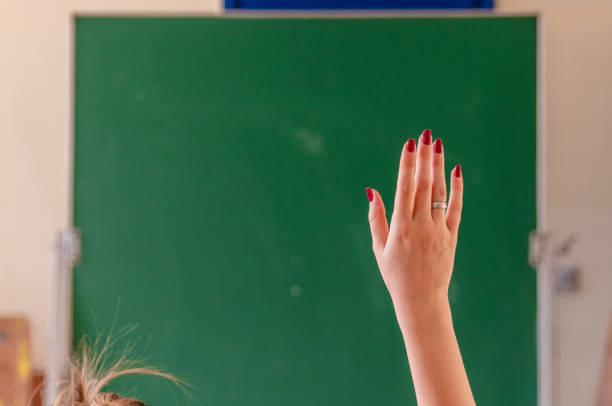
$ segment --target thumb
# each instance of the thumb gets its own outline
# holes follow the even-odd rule
[[[387,239],[389,230],[384,205],[382,199],[377,191],[370,188],[366,188],[366,191],[369,202],[369,211],[368,216],[372,238],[373,251],[378,261],[382,256]]]

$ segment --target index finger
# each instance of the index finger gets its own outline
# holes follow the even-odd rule
[[[412,218],[414,202],[414,175],[416,156],[416,143],[414,139],[409,139],[404,145],[401,156],[396,190],[394,208],[392,219],[392,224],[409,222]]]

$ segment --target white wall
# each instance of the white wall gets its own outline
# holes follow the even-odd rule
[[[547,223],[560,238],[577,231],[579,240],[569,259],[579,264],[583,271],[582,288],[578,293],[560,297],[555,302],[557,315],[555,336],[559,345],[559,405],[593,405],[602,354],[605,332],[612,305],[612,239],[610,235],[612,228],[612,163],[608,156],[612,151],[612,33],[612,4],[605,0],[576,1],[562,0],[497,0],[498,9],[512,11],[541,11],[545,19],[545,35],[547,158]],[[69,16],[74,11],[116,10],[135,11],[216,12],[220,10],[220,0],[164,0],[150,1],[6,0],[0,3],[0,145],[0,218],[0,314],[18,312],[26,315],[32,320],[34,367],[41,368],[44,363],[45,323],[50,271],[53,265],[52,242],[55,232],[69,224],[69,80]]]

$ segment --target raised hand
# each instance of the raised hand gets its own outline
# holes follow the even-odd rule
[[[451,197],[446,211],[446,185],[444,169],[444,153],[442,143],[438,138],[433,144],[430,130],[425,130],[419,140],[417,149],[415,139],[410,139],[404,146],[401,157],[393,212],[390,230],[387,224],[384,205],[381,197],[376,190],[368,188],[367,193],[370,201],[369,216],[372,238],[373,249],[380,271],[393,300],[402,300],[410,302],[413,307],[427,306],[433,301],[446,300],[452,271],[461,212],[463,185],[460,166],[456,166],[451,173]],[[431,207],[435,202],[438,207]]]
[[[403,333],[419,405],[472,405],[474,402],[453,329],[448,298],[448,289],[452,273],[462,207],[463,183],[461,168],[458,164],[451,173],[451,189],[448,208],[446,203],[447,193],[444,168],[444,153],[440,138],[433,143],[430,129],[421,134],[417,147],[414,139],[407,140],[402,151],[393,214],[389,228],[382,199],[376,190],[367,187],[366,192],[370,202],[368,215],[371,229],[373,250],[382,276],[392,299],[400,327]]]

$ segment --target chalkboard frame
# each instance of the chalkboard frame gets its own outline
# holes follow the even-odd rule
[[[207,13],[158,13],[146,11],[128,13],[107,10],[92,12],[74,12],[70,20],[71,27],[70,32],[72,48],[70,55],[72,69],[70,74],[74,79],[75,20],[80,17],[102,17],[106,16],[121,17],[197,17],[213,16],[219,18],[336,18],[340,16],[346,18],[399,17],[403,18],[444,17],[490,17],[531,16],[537,18],[538,35],[537,64],[537,161],[536,165],[537,173],[536,185],[537,189],[537,232],[543,232],[546,226],[545,195],[545,138],[544,115],[545,109],[543,55],[542,20],[541,15],[530,13],[507,13],[503,12],[483,13],[473,11],[457,13],[413,12],[346,11],[336,12],[325,11],[293,12],[289,11],[277,12],[230,12],[220,16]],[[550,332],[550,282],[543,277],[547,264],[539,264],[537,271],[538,279],[537,285],[538,293],[538,392],[539,404],[548,405],[553,394],[552,367],[552,352]],[[74,147],[74,82],[72,79],[70,97],[70,138]],[[72,325],[68,322],[58,326],[57,333],[63,337],[70,336]],[[69,177],[71,185],[74,185],[74,154],[70,155],[71,163]],[[69,210],[73,214],[73,188],[70,189]],[[53,347],[52,352],[62,352]],[[68,301],[70,308],[73,301]]]

